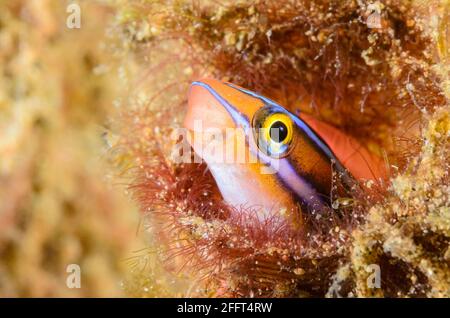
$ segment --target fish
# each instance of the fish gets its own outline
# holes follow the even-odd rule
[[[188,105],[183,125],[189,132],[188,142],[196,154],[205,161],[216,182],[224,201],[232,207],[251,207],[260,211],[263,217],[270,217],[276,215],[300,226],[303,214],[319,213],[332,205],[333,178],[337,176],[345,189],[351,191],[352,186],[363,180],[385,180],[386,170],[384,162],[381,158],[373,154],[353,137],[326,123],[318,120],[310,115],[301,113],[297,116],[276,102],[257,93],[227,82],[207,78],[192,83],[188,95]],[[212,139],[216,141],[216,151],[210,151]],[[239,149],[244,149],[244,155],[237,155]],[[213,138],[211,131],[216,133]]]

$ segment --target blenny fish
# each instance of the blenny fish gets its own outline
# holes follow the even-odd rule
[[[333,177],[337,176],[345,188],[350,191],[355,182],[363,180],[378,180],[386,178],[386,170],[383,160],[370,152],[354,138],[334,127],[318,120],[309,115],[301,113],[297,116],[272,100],[256,93],[233,84],[212,79],[206,79],[192,83],[189,93],[187,113],[183,125],[192,133],[202,134],[206,129],[214,129],[223,132],[227,131],[225,143],[233,143],[232,149],[242,145],[247,149],[246,162],[221,160],[204,154],[207,143],[204,139],[194,141],[191,137],[189,142],[197,155],[206,162],[226,203],[232,206],[247,206],[258,207],[266,214],[275,215],[281,211],[287,216],[294,216],[296,223],[300,222],[296,211],[303,213],[311,213],[331,206],[333,186]],[[272,168],[272,173],[265,170]],[[202,122],[201,127],[195,123]]]

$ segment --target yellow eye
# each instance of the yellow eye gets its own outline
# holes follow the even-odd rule
[[[276,158],[280,158],[287,155],[292,146],[293,136],[293,122],[289,114],[282,110],[275,109],[272,107],[268,107],[260,110],[256,113],[253,120],[253,124],[255,139],[260,150],[267,155]]]
[[[264,130],[266,140],[270,140],[275,143],[280,143],[287,144],[291,141],[293,133],[292,122],[289,116],[285,114],[281,113],[276,113],[268,116],[264,121],[262,126]]]

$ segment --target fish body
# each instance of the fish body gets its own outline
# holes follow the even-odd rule
[[[308,115],[296,116],[277,103],[263,96],[235,85],[211,79],[191,83],[188,101],[188,110],[183,125],[193,133],[190,142],[195,152],[206,161],[225,201],[234,206],[258,207],[267,215],[281,213],[291,218],[294,223],[300,223],[298,213],[311,213],[330,206],[331,193],[333,189],[333,176],[337,176],[345,187],[350,188],[356,180],[385,178],[382,160],[372,154],[353,138],[344,134],[337,129]],[[209,143],[202,137],[207,129],[222,133],[224,145],[219,145],[220,151],[212,154],[205,150]],[[237,154],[239,149],[245,149],[242,161]],[[233,154],[229,155],[230,149]]]

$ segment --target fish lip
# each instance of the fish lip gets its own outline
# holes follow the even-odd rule
[[[236,126],[230,114],[220,102],[213,94],[214,89],[208,83],[222,84],[220,82],[212,79],[206,79],[204,80],[192,82],[189,89],[187,110],[183,122],[183,127],[191,130],[195,130],[195,121],[201,121],[202,128],[216,128],[221,129],[232,128]],[[210,86],[210,89],[205,88]]]

